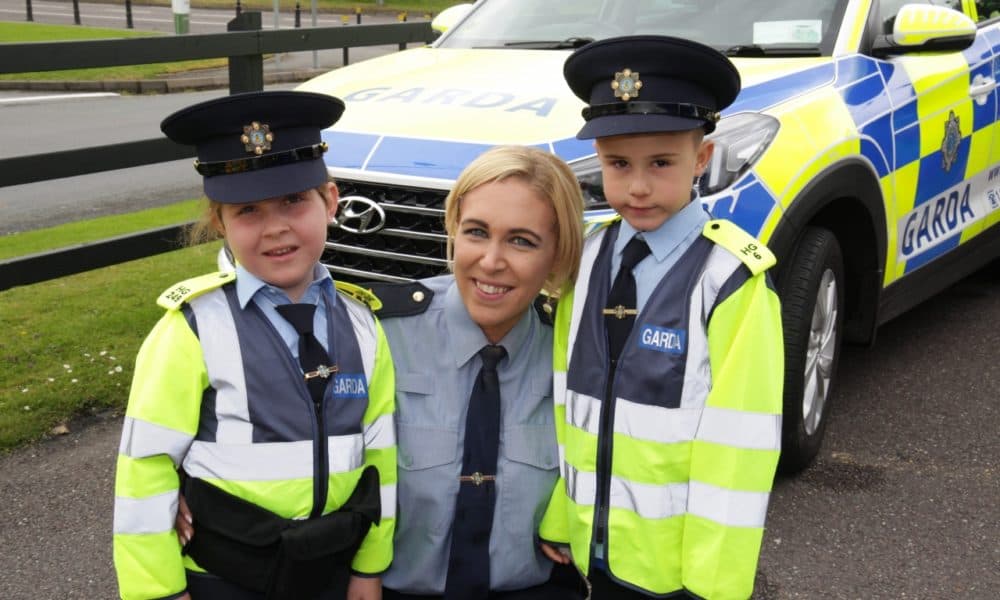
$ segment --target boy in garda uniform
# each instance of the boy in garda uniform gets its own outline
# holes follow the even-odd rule
[[[574,93],[589,104],[583,112],[586,123],[577,138],[595,139],[606,197],[619,216],[598,226],[586,241],[580,274],[573,290],[561,299],[555,326],[554,372],[557,434],[563,458],[561,478],[541,527],[541,539],[570,546],[572,559],[591,583],[596,600],[658,597],[745,598],[751,596],[768,500],[780,448],[783,357],[779,300],[765,272],[776,260],[757,240],[727,221],[711,220],[691,186],[711,159],[712,143],[703,139],[741,89],[738,72],[723,55],[698,43],[660,36],[634,36],[596,41],[569,56],[563,72]],[[556,558],[552,547],[542,544],[547,554]]]
[[[381,589],[378,576],[391,563],[395,508],[394,374],[383,330],[371,313],[379,302],[361,288],[334,282],[319,260],[324,248],[327,226],[337,209],[337,188],[328,182],[321,131],[339,119],[345,105],[331,96],[298,92],[259,92],[215,99],[180,110],[163,121],[161,128],[172,141],[196,146],[208,206],[203,223],[225,239],[236,260],[236,270],[190,279],[166,291],[158,300],[166,312],[139,350],[117,464],[114,528],[114,559],[122,598],[217,598],[226,600],[375,598]],[[173,527],[181,486],[198,533],[182,549]]]

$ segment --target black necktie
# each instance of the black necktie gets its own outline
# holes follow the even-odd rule
[[[465,428],[463,462],[453,525],[448,569],[444,596],[446,600],[475,600],[488,598],[490,579],[489,544],[496,498],[495,479],[498,455],[500,420],[500,390],[496,364],[507,354],[503,346],[487,345],[480,350],[482,365],[471,392]]]
[[[606,328],[608,339],[611,364],[616,363],[634,323],[637,312],[636,285],[632,269],[651,252],[644,239],[634,236],[624,248],[620,267],[608,296],[607,307],[604,311]]]
[[[313,333],[313,321],[316,305],[310,304],[287,304],[275,307],[279,314],[294,327],[299,336],[299,362],[302,368],[311,397],[317,406],[321,405],[325,389],[329,376],[336,372],[336,367],[331,367],[329,356]]]

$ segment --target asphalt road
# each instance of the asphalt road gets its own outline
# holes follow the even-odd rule
[[[87,96],[65,97],[60,95],[10,94],[0,97],[0,118],[9,136],[20,142],[0,147],[0,158],[38,154],[52,151],[161,137],[159,122],[170,113],[190,104],[226,94],[226,89],[217,91],[151,96]],[[46,227],[109,214],[122,214],[202,196],[201,182],[189,159],[101,173],[0,188],[0,235]]]
[[[120,96],[116,94],[54,93],[0,91],[0,117],[5,139],[17,142],[0,145],[0,158],[26,155],[128,141],[161,137],[158,125],[164,116],[182,107],[227,93],[226,88],[213,91],[150,96]],[[201,196],[201,187],[188,159],[160,164],[23,185],[0,188],[0,236],[110,214],[121,214]],[[285,53],[265,61],[265,72],[336,68],[343,65],[343,52],[339,49],[314,52]],[[110,4],[80,3],[81,20],[84,25],[125,28],[124,6]],[[171,7],[133,6],[133,22],[136,29],[173,32]],[[191,9],[191,33],[222,33],[235,12],[228,10]],[[31,0],[35,23],[73,24],[72,3]],[[0,20],[24,21],[25,0],[0,0]],[[348,59],[352,63],[397,50],[396,45],[352,48]],[[362,15],[362,25],[396,22],[396,15]],[[318,14],[317,26],[332,26],[343,23],[340,15]],[[292,28],[294,15],[281,13],[280,28]],[[264,28],[274,28],[274,13],[263,14]],[[302,24],[311,25],[307,3],[303,3]],[[289,89],[296,84],[268,84],[266,90]],[[355,17],[350,16],[348,27],[357,24]],[[423,19],[423,15],[414,14],[410,20]]]
[[[755,595],[758,600],[813,599],[994,599],[1000,586],[1000,437],[1000,365],[997,361],[1000,331],[1000,263],[996,263],[882,328],[873,348],[848,348],[843,355],[840,383],[820,460],[796,478],[778,480],[772,497]],[[121,416],[104,414],[71,425],[71,433],[0,458],[0,588],[5,599],[111,598],[117,592],[110,558],[113,473]]]

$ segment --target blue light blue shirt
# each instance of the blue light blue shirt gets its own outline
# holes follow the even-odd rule
[[[442,594],[446,579],[452,527],[463,455],[465,422],[473,384],[482,363],[477,354],[489,341],[467,311],[451,275],[421,281],[435,293],[428,309],[419,315],[381,319],[397,371],[398,513],[394,544],[394,560],[383,580],[386,587],[409,594]],[[490,540],[491,590],[514,590],[539,585],[548,579],[552,564],[539,551],[536,531],[558,475],[558,449],[556,444],[552,400],[552,329],[542,324],[531,307],[500,342],[509,355],[498,364],[501,398],[500,448],[496,475],[497,498]]]
[[[641,312],[646,302],[655,288],[678,260],[700,235],[706,222],[711,218],[696,195],[692,201],[653,231],[644,232],[640,234],[650,248],[651,253],[634,267],[632,272],[636,282],[637,309]],[[613,282],[619,270],[625,245],[638,233],[626,220],[622,219],[612,258],[611,281]]]
[[[236,291],[241,308],[245,309],[252,300],[280,335],[294,358],[298,360],[298,342],[299,336],[291,324],[278,313],[275,306],[292,303],[285,292],[263,281],[248,271],[241,265],[236,265]],[[336,301],[333,281],[327,269],[318,263],[314,266],[313,275],[314,279],[298,302],[315,304],[317,308],[314,317],[314,335],[328,352],[327,303],[332,307]]]

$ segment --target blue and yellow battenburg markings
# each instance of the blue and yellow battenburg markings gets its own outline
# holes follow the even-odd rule
[[[998,103],[996,90],[977,102],[970,99],[968,89],[977,75],[983,79],[1000,77],[1000,24],[979,32],[975,44],[960,54],[925,55],[885,61],[857,54],[801,69],[745,88],[725,115],[772,110],[784,102],[831,85],[836,90],[854,123],[861,155],[870,162],[886,190],[895,190],[897,197],[885,199],[890,239],[895,241],[895,256],[890,249],[887,281],[918,268],[982,231],[986,217],[997,212],[1000,201],[1000,172],[994,158],[1000,151],[991,147],[998,121]],[[326,130],[322,138],[335,150],[327,154],[328,166],[453,181],[467,164],[493,144],[486,142],[467,142]],[[752,170],[725,193],[706,200],[713,215],[728,219],[758,237],[780,206],[775,192]],[[533,144],[571,161],[593,155],[592,141],[569,138]],[[950,65],[956,76],[950,80],[921,81]]]

